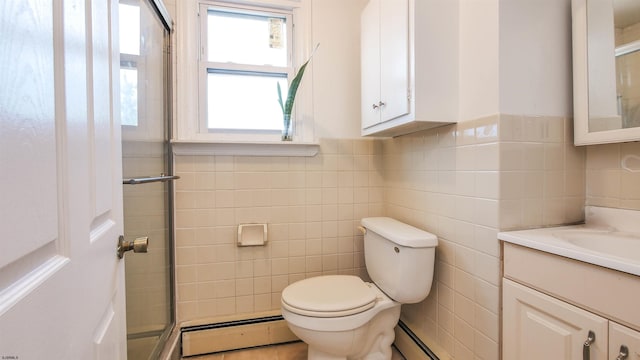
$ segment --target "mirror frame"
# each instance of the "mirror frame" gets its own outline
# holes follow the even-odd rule
[[[572,0],[573,78],[574,118],[574,145],[584,145],[640,141],[640,127],[593,132],[589,132],[589,87],[588,74],[587,3],[588,0]]]

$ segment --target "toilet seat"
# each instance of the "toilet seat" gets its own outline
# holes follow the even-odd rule
[[[363,312],[375,306],[377,298],[376,291],[371,287],[375,285],[366,283],[358,277],[349,275],[329,275],[315,277],[299,281],[288,286],[282,293],[282,306],[289,311],[300,315],[325,318],[347,316]]]

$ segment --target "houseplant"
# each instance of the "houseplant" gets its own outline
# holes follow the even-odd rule
[[[291,141],[293,138],[293,131],[291,115],[296,94],[306,68],[308,64],[311,60],[319,45],[318,43],[307,61],[302,65],[289,86],[287,97],[285,102],[283,103],[282,93],[281,88],[279,83],[277,83],[278,100],[283,113],[283,120],[282,141]]]

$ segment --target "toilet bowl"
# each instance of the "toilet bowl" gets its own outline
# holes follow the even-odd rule
[[[395,337],[394,328],[399,319],[402,303],[419,303],[429,294],[433,277],[434,257],[437,238],[432,234],[390,218],[363,218],[361,224],[365,230],[364,249],[366,267],[373,283],[365,282],[358,277],[349,275],[328,275],[309,278],[293,283],[283,290],[281,301],[282,314],[292,332],[308,344],[308,360],[336,360],[340,359],[391,360],[391,346]]]
[[[308,359],[336,360],[341,359],[360,359],[375,360],[389,359],[391,355],[391,345],[394,339],[394,327],[399,320],[401,304],[392,300],[373,284],[364,282],[358,277],[346,275],[331,275],[306,279],[286,288],[282,297],[282,314],[294,334],[309,345]]]

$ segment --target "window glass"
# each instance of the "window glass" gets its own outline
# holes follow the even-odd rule
[[[287,43],[286,18],[249,14],[236,13],[214,10],[208,10],[207,44],[208,52],[208,61],[215,62],[257,65],[287,66]]]
[[[264,130],[282,130],[282,111],[277,100],[277,82],[282,87],[283,97],[286,97],[287,86],[286,81],[286,74],[277,75],[253,74],[246,73],[238,74],[210,71],[207,78],[207,102],[208,106],[207,121],[208,128],[213,129]]]
[[[249,9],[204,6],[207,16],[205,26],[202,33],[203,42],[206,46],[206,58],[202,60],[202,87],[207,93],[200,96],[205,105],[202,108],[204,112],[203,123],[207,131],[211,132],[232,130],[245,131],[280,131],[283,125],[283,115],[278,100],[277,84],[280,84],[283,101],[287,101],[288,77],[291,72],[290,55],[287,35],[290,24],[290,15]]]

